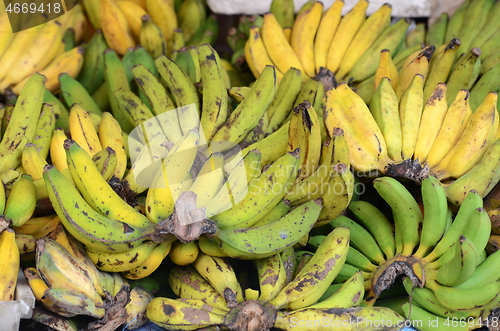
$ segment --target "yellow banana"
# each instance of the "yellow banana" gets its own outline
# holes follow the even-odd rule
[[[3,255],[3,264],[1,269],[0,267],[0,301],[13,301],[15,292],[20,265],[20,260],[19,251],[15,239],[15,234],[14,230],[7,228],[0,233],[0,249]]]
[[[152,21],[160,28],[167,42],[172,38],[173,31],[178,27],[178,23],[176,14],[172,2],[168,0],[146,0],[146,10],[151,17]]]
[[[263,42],[270,58],[280,72],[287,72],[292,67],[293,67],[299,70],[303,73],[302,78],[303,82],[309,78],[304,71],[302,64],[284,35],[283,30],[272,13],[266,13],[264,16],[264,22],[262,25],[261,31]]]
[[[127,21],[134,39],[137,41],[139,40],[140,31],[142,22],[141,19],[144,15],[147,15],[147,12],[137,3],[133,1],[117,1],[117,5],[125,17]]]
[[[381,80],[385,77],[389,78],[389,79],[394,90],[395,91],[397,87],[399,76],[398,71],[393,61],[389,50],[385,49],[381,51],[381,52],[379,65],[375,74],[375,79],[374,83],[375,87],[375,91],[379,85]]]
[[[299,13],[295,19],[290,40],[290,44],[297,55],[304,69],[304,72],[310,77],[315,76],[314,47],[314,38],[318,29],[323,11],[323,4],[316,0],[311,7]]]
[[[342,18],[328,49],[328,54],[326,63],[326,67],[332,72],[336,73],[340,67],[343,59],[349,46],[366,19],[366,10],[368,6],[368,0],[359,0],[351,11]]]
[[[127,162],[127,157],[125,149],[125,142],[122,133],[120,125],[112,115],[112,114],[108,112],[104,112],[101,116],[101,121],[99,125],[98,132],[99,139],[102,148],[111,147],[115,151],[117,158],[117,165],[114,172],[114,176],[121,180],[126,170]]]
[[[424,106],[423,97],[424,77],[420,74],[416,74],[414,78],[409,86],[401,97],[400,108],[400,116],[402,132],[402,156],[404,160],[412,157],[414,153],[418,135],[418,130]]]
[[[259,27],[254,26],[249,29],[249,38],[245,45],[245,57],[248,64],[255,78],[257,78],[267,65],[275,65],[272,61],[269,56],[260,34]],[[283,75],[276,67],[276,72],[278,80],[280,81]]]
[[[69,118],[70,132],[73,140],[82,148],[92,157],[98,152],[102,150],[98,135],[88,113],[78,104],[74,104],[71,108]]]
[[[392,6],[387,3],[380,7],[377,11],[368,17],[354,37],[346,51],[336,75],[336,77],[339,81],[349,73],[356,63],[370,47],[382,31],[390,25]]]
[[[126,271],[122,273],[123,277],[134,280],[141,279],[146,277],[153,273],[160,265],[165,258],[169,253],[172,246],[173,241],[165,241],[165,242],[158,244],[152,251],[144,262],[136,267]]]
[[[426,160],[429,154],[430,150],[438,135],[445,118],[448,109],[446,99],[446,84],[440,82],[428,99],[424,108],[420,122],[415,150],[413,158],[423,164]]]
[[[53,135],[50,144],[50,157],[53,163],[59,171],[61,171],[67,168],[66,153],[64,147],[64,140],[68,139],[64,132],[61,128],[56,128],[53,133]]]
[[[424,50],[415,52],[406,59],[401,69],[400,73],[397,87],[395,91],[400,101],[403,94],[407,89],[410,85],[414,79],[415,75],[420,74],[422,77],[424,84],[429,71],[429,63],[432,57],[435,50],[435,46],[427,46]]]
[[[324,12],[321,18],[314,42],[314,52],[316,73],[319,73],[320,67],[327,67],[327,58],[330,45],[342,18],[341,13],[344,4],[344,0],[336,0],[327,11]]]
[[[146,261],[153,250],[158,244],[150,241],[145,241],[131,250],[123,253],[114,253],[98,251],[88,247],[86,249],[88,254],[98,269],[107,272],[123,272],[134,269]]]
[[[177,241],[173,243],[171,250],[169,254],[171,261],[180,266],[183,266],[191,264],[197,259],[199,253],[199,249],[198,245],[196,241],[192,241],[188,243],[182,243],[181,241]]]
[[[109,47],[116,51],[119,55],[124,55],[127,49],[136,45],[133,39],[127,19],[114,0],[100,0],[100,17],[101,27],[104,36]]]

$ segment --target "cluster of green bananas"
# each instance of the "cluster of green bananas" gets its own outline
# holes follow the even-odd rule
[[[61,316],[69,318],[78,315],[89,316],[98,319],[89,325],[90,329],[109,325],[118,326],[126,323],[130,329],[135,329],[144,325],[147,321],[145,315],[148,303],[153,299],[153,295],[143,288],[138,286],[130,290],[127,281],[118,273],[99,272],[81,244],[65,231],[60,224],[55,228],[37,241],[36,254],[36,267],[28,267],[24,269],[24,274],[36,298],[44,308]]]
[[[148,306],[147,315],[152,322],[163,327],[181,330],[190,330],[207,327],[214,329],[218,326],[240,330],[265,330],[274,327],[284,330],[318,330],[319,326],[305,325],[305,321],[329,320],[332,328],[338,322],[359,318],[379,320],[384,319],[396,325],[404,319],[390,309],[379,307],[359,308],[364,292],[363,278],[360,272],[355,273],[349,280],[326,295],[332,281],[336,278],[344,263],[348,254],[350,232],[348,228],[339,227],[331,232],[319,246],[317,251],[307,264],[294,266],[287,263],[293,252],[293,247],[281,253],[252,261],[258,276],[258,290],[241,284],[239,275],[228,260],[201,253],[192,266],[172,268],[169,277],[169,283],[177,299],[158,297],[153,299]],[[301,321],[301,324],[294,325],[293,321]],[[376,330],[369,327],[362,330]]]
[[[491,230],[490,219],[479,194],[475,190],[470,191],[453,219],[453,212],[448,207],[445,190],[436,177],[428,176],[422,183],[423,211],[409,191],[398,181],[390,177],[382,177],[374,180],[374,188],[389,206],[394,223],[380,209],[365,201],[353,201],[348,208],[356,221],[342,215],[329,223],[333,229],[346,227],[350,229],[350,246],[345,263],[334,282],[341,285],[356,273],[361,272],[366,293],[362,306],[371,306],[378,305],[378,299],[382,292],[391,287],[399,275],[406,275],[403,283],[411,301],[407,298],[382,299],[380,305],[391,307],[410,319],[427,321],[428,317],[439,320],[439,326],[444,326],[446,318],[468,321],[466,326],[463,322],[455,330],[467,330],[472,326],[476,327],[479,320],[483,321],[500,302],[500,285],[498,273],[500,253],[495,253],[488,256],[485,250]],[[310,236],[309,246],[319,248],[325,239],[324,235]],[[422,331],[431,328],[428,324],[423,326]],[[301,256],[309,255],[306,250]]]
[[[140,44],[155,58],[163,54],[174,56],[183,46],[196,46],[206,43],[214,43],[218,34],[218,24],[213,15],[207,16],[207,10],[205,1],[199,0],[182,0],[178,1],[170,0],[84,0],[83,5],[88,17],[94,29],[101,29],[108,45],[120,55],[125,55],[128,49]]]
[[[73,77],[77,76],[83,64],[83,48],[77,46],[82,40],[86,27],[86,18],[81,5],[77,4],[66,14],[54,20],[48,21],[47,16],[42,14],[37,15],[34,22],[30,21],[30,26],[37,25],[31,28],[13,34],[6,11],[0,17],[0,91],[4,92],[9,87],[18,95],[26,82],[35,72],[43,74],[47,78],[46,86],[49,91],[56,91],[59,86],[58,76],[61,72],[66,72]]]

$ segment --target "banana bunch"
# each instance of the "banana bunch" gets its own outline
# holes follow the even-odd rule
[[[413,60],[409,57],[403,70],[411,74],[412,79],[405,75],[400,76],[394,89],[390,68],[381,68],[389,62],[382,61],[377,73],[381,72],[377,87],[369,106],[344,83],[327,92],[325,115],[325,126],[330,132],[335,127],[341,127],[345,131],[351,153],[351,161],[355,170],[365,173],[371,172],[410,178],[418,182],[429,172],[445,183],[448,198],[454,205],[460,205],[469,191],[474,188],[483,198],[498,182],[499,163],[496,154],[499,122],[497,108],[498,96],[496,92],[489,92],[477,109],[473,110],[470,105],[469,90],[459,89],[450,105],[448,100],[450,84],[437,83],[427,100],[424,96],[426,92],[425,72],[429,66],[427,54],[432,54],[433,46],[414,53]],[[457,64],[462,70],[467,65],[459,63],[463,58]],[[405,88],[400,88],[401,84],[410,84]],[[430,65],[432,73],[432,60]]]
[[[35,27],[24,30],[14,34],[12,33],[6,11],[0,17],[0,29],[1,33],[0,42],[0,88],[1,93],[10,88],[18,95],[27,81],[34,73],[42,73],[46,78],[46,87],[51,91],[57,90],[59,86],[58,79],[59,74],[65,72],[73,77],[77,76],[82,66],[83,58],[83,48],[77,46],[82,40],[87,23],[85,15],[81,4],[77,4],[71,11],[55,20],[47,21],[47,16],[42,14],[37,15],[34,19],[37,23]],[[73,33],[73,43],[67,43],[66,35],[69,30]]]
[[[365,294],[363,306],[376,306],[379,298],[384,298],[383,292],[389,289],[394,283],[398,275],[406,275],[403,283],[408,295],[412,295],[411,304],[423,310],[418,314],[409,314],[409,304],[402,306],[406,318],[418,320],[420,316],[439,316],[439,319],[453,318],[474,320],[488,316],[492,309],[499,306],[500,284],[498,274],[498,252],[488,256],[485,250],[491,231],[490,217],[483,207],[483,202],[478,192],[471,190],[453,218],[452,210],[448,206],[445,189],[437,178],[430,176],[422,181],[422,192],[423,210],[403,184],[390,177],[382,177],[374,180],[374,188],[391,209],[387,212],[393,216],[388,216],[377,207],[365,201],[354,201],[348,206],[353,219],[341,215],[328,224],[335,229],[350,228],[350,246],[343,266],[333,281],[332,290],[339,286],[346,286],[350,278],[357,273],[364,284]],[[314,254],[306,251],[296,251],[298,268],[305,263],[306,269],[320,250],[323,242],[329,238],[322,235],[310,236],[308,246],[318,250]],[[388,300],[381,300],[381,306],[388,306]],[[394,305],[401,301],[392,299]]]
[[[128,49],[140,44],[155,58],[163,54],[173,57],[182,47],[196,46],[206,43],[214,43],[218,34],[218,24],[213,15],[207,16],[206,2],[199,0],[185,0],[180,2],[171,0],[149,0],[145,1],[119,0],[107,0],[103,1],[87,0],[82,2],[87,15],[94,29],[101,31],[109,47],[124,57]]]
[[[336,1],[326,10],[320,1],[310,1],[304,4],[296,16],[293,12],[293,1],[274,0],[271,6],[271,11],[263,16],[262,22],[256,22],[251,28],[245,47],[245,59],[254,76],[258,77],[265,65],[275,65],[279,73],[279,78],[292,67],[300,69],[304,81],[320,72],[320,68],[326,68],[334,73],[337,80],[356,81],[363,80],[375,74],[380,58],[380,51],[387,48],[394,54],[398,53],[404,43],[407,30],[410,24],[410,20],[402,19],[390,26],[392,8],[391,4],[385,4],[378,10],[367,18],[366,13],[368,1],[360,0],[349,13],[342,18],[341,14],[344,2],[340,0]],[[235,44],[239,42],[237,38],[232,38]]]
[[[59,227],[59,231],[53,231],[45,237],[38,240],[36,251],[36,268],[31,267],[25,268],[24,273],[37,300],[46,309],[64,317],[70,317],[78,315],[86,315],[98,319],[88,325],[94,327],[106,327],[114,329],[124,323],[130,323],[129,328],[136,329],[147,323],[145,312],[148,304],[153,298],[152,294],[140,287],[135,287],[130,291],[128,282],[121,277],[119,273],[108,274],[99,272],[81,244]]]
[[[275,327],[285,330],[296,329],[290,321],[300,319],[311,320],[327,318],[337,322],[349,315],[353,318],[365,316],[388,319],[395,324],[403,320],[400,316],[389,309],[376,307],[359,308],[364,292],[364,282],[361,272],[356,272],[350,280],[325,296],[332,282],[338,275],[348,255],[350,230],[340,227],[331,232],[319,246],[317,252],[301,270],[296,270],[295,275],[287,281],[287,268],[284,262],[289,251],[254,260],[253,264],[258,274],[259,290],[242,287],[238,273],[228,261],[222,258],[200,254],[192,266],[172,268],[169,277],[170,285],[177,299],[158,297],[151,301],[147,310],[147,316],[154,323],[162,327],[183,330],[191,330],[200,328],[222,326],[230,329],[245,330],[260,330]],[[299,330],[318,330],[322,327],[309,325]],[[352,330],[368,329],[359,327]]]

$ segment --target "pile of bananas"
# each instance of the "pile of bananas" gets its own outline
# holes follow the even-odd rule
[[[202,0],[125,0],[84,0],[82,2],[89,19],[94,29],[101,29],[110,48],[114,50],[120,55],[124,55],[128,49],[140,44],[155,58],[163,54],[173,57],[182,47],[197,46],[206,43],[214,43],[218,35],[218,23],[213,15],[207,16],[206,2]]]
[[[85,14],[81,5],[77,4],[66,14],[54,20],[47,22],[47,15],[40,14],[32,21],[28,22],[30,26],[37,26],[13,34],[7,12],[1,13],[0,18],[0,89],[2,93],[9,87],[18,95],[28,79],[36,72],[43,74],[47,78],[46,86],[49,91],[57,91],[59,87],[58,75],[64,72],[75,78],[82,68],[84,49],[77,45],[82,42],[87,27]]]
[[[292,248],[281,253],[254,260],[253,264],[258,277],[258,290],[241,284],[240,277],[227,259],[200,254],[192,266],[172,268],[169,275],[170,286],[178,299],[156,297],[148,304],[147,317],[156,324],[169,329],[188,330],[209,327],[216,330],[219,325],[232,330],[266,330],[274,327],[284,330],[313,330],[313,321],[328,321],[331,328],[340,322],[355,319],[386,321],[387,325],[402,325],[403,317],[388,308],[378,307],[359,308],[364,294],[363,276],[358,271],[342,285],[338,286],[326,296],[331,283],[338,275],[348,257],[350,229],[343,227],[338,227],[325,238],[307,264],[301,265],[285,263],[294,253]],[[359,326],[355,329],[374,330],[378,328]]]

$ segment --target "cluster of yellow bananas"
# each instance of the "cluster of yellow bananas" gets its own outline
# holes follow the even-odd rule
[[[346,261],[332,287],[339,286],[356,273],[361,273],[366,293],[364,306],[379,306],[390,307],[413,321],[438,320],[440,326],[445,325],[447,318],[465,321],[452,330],[467,330],[478,327],[500,302],[500,284],[498,274],[500,251],[487,256],[486,247],[491,230],[490,219],[478,192],[470,191],[454,218],[448,206],[445,190],[437,178],[430,176],[422,181],[423,212],[413,196],[403,185],[392,177],[375,178],[374,188],[391,208],[394,223],[377,207],[365,201],[355,201],[350,204],[349,210],[356,221],[342,215],[329,223],[335,229],[346,227],[350,229],[350,246]],[[403,282],[406,293],[380,294],[392,286],[400,273],[407,276]],[[325,236],[317,235],[309,238],[309,246],[320,248]]]
[[[287,263],[290,257],[295,261],[293,248],[265,258],[254,260],[254,266],[258,275],[259,291],[240,283],[241,276],[227,260],[201,253],[191,266],[173,268],[169,275],[169,281],[172,291],[180,298],[176,299],[157,297],[150,302],[146,313],[150,320],[161,327],[183,330],[222,326],[230,329],[241,330],[265,330],[274,327],[284,330],[318,330],[319,326],[305,323],[316,320],[329,321],[331,327],[353,318],[391,321],[392,326],[403,322],[403,318],[389,309],[377,307],[358,308],[364,295],[364,283],[361,272],[357,272],[344,283],[333,290],[329,286],[338,275],[348,255],[350,230],[341,226],[334,230],[325,238],[307,264]]]
[[[299,69],[303,74],[304,80],[320,72],[321,67],[326,68],[336,74],[337,80],[368,77],[374,74],[378,63],[381,49],[388,49],[395,53],[400,49],[410,22],[404,18],[390,26],[392,8],[390,4],[386,4],[366,19],[366,10],[368,6],[368,1],[360,0],[348,14],[341,18],[341,12],[344,4],[342,0],[335,1],[331,7],[324,12],[323,4],[318,1],[308,1],[300,10],[295,18],[293,12],[288,8],[293,8],[293,0],[275,0],[272,4],[270,13],[265,14],[261,27],[253,26],[250,30],[250,35],[245,47],[245,54],[246,60],[252,72],[257,77],[266,65],[276,65],[278,72],[278,77],[292,67]]]
[[[46,88],[51,91],[56,91],[59,86],[58,75],[65,72],[74,77],[78,75],[83,63],[83,47],[76,47],[77,43],[81,42],[86,28],[86,18],[81,5],[77,4],[66,14],[54,20],[47,22],[47,16],[42,14],[36,17],[37,26],[13,34],[6,11],[0,15],[0,91],[4,92],[9,87],[18,95],[26,82],[36,72],[43,74],[46,78]],[[28,22],[33,26],[36,22]]]
[[[108,45],[120,55],[124,55],[128,50],[140,43],[154,59],[163,54],[171,56],[184,46],[195,46],[205,43],[212,43],[217,39],[218,26],[213,16],[207,17],[206,3],[201,0],[185,0],[181,1],[165,0],[85,0],[82,4],[94,29],[101,29]]]

